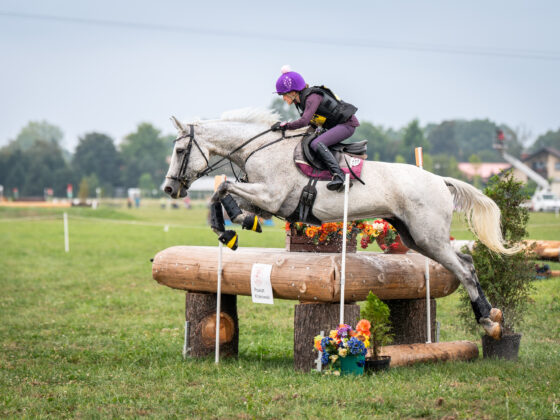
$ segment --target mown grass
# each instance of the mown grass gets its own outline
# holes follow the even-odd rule
[[[238,297],[240,332],[239,358],[224,360],[216,367],[213,358],[182,361],[181,354],[184,318],[184,294],[161,286],[152,280],[150,259],[160,250],[173,245],[216,245],[216,238],[206,226],[206,208],[200,205],[191,210],[162,210],[155,204],[138,209],[70,209],[70,254],[64,253],[61,210],[32,210],[0,209],[0,237],[1,241],[0,292],[0,416],[4,418],[40,418],[47,417],[96,418],[147,417],[166,418],[379,418],[555,418],[560,410],[560,278],[537,281],[523,331],[520,359],[516,362],[479,360],[468,363],[463,362],[419,365],[411,368],[397,368],[376,377],[342,378],[296,373],[293,369],[293,301],[276,300],[274,306],[252,304],[250,297]],[[457,316],[458,298],[455,294],[437,301],[442,340],[479,339],[462,331]],[[283,226],[279,222],[259,235],[240,231],[241,246],[284,247]],[[537,239],[559,239],[560,222],[551,214],[536,214],[531,217],[530,235]],[[458,216],[453,225],[453,236],[462,240],[470,237]]]

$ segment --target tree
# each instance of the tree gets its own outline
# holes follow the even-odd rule
[[[530,149],[531,152],[535,152],[544,147],[551,147],[560,150],[560,128],[556,131],[548,131],[544,134],[539,136],[535,142]]]
[[[277,97],[271,102],[270,109],[274,110],[278,114],[280,119],[284,121],[295,120],[299,118],[299,114],[295,108],[295,106],[291,106],[285,103],[281,97]]]
[[[481,164],[481,160],[479,156],[475,154],[474,154],[469,157],[469,161],[473,166],[475,170],[475,174],[473,178],[473,185],[477,188],[481,189],[481,177],[478,172],[479,172]]]
[[[106,135],[94,132],[87,134],[79,140],[79,143],[72,161],[72,165],[78,178],[83,178],[93,174],[98,178],[100,185],[105,185],[116,186],[120,184],[120,156],[114,144],[113,139]]]
[[[13,186],[19,187],[21,196],[42,196],[45,188],[49,187],[55,189],[55,195],[63,195],[66,183],[73,181],[72,173],[62,154],[62,150],[57,143],[38,140],[34,144],[32,148],[20,153],[21,161],[25,163],[23,176],[12,180],[19,183]],[[14,161],[15,165],[14,168],[18,169],[18,163]]]
[[[405,129],[401,150],[401,154],[404,156],[408,163],[415,164],[415,155],[414,151],[416,147],[422,147],[424,152],[429,151],[429,144],[426,140],[423,132],[419,125],[419,121],[416,119],[412,120]]]
[[[399,149],[399,142],[390,137],[390,133],[380,126],[376,126],[368,122],[361,122],[360,126],[356,128],[354,135],[351,137],[349,141],[359,141],[367,139],[368,143],[368,159],[372,160],[389,162],[393,161]]]
[[[144,173],[148,172],[159,185],[162,182],[167,170],[166,155],[171,153],[172,145],[170,136],[161,136],[160,131],[148,123],[142,123],[138,125],[137,131],[126,136],[123,142],[120,146],[123,163],[122,182],[126,187],[137,187],[140,176]]]
[[[31,148],[36,141],[41,141],[55,144],[60,146],[63,138],[63,133],[60,128],[45,121],[32,121],[22,128],[16,139],[9,144],[9,147],[19,149],[25,151]]]
[[[79,187],[79,191],[78,193],[79,201],[84,204],[89,196],[90,190],[89,184],[87,178],[84,177],[81,181]]]
[[[438,175],[446,177],[450,177],[462,179],[462,175],[458,168],[458,163],[453,155],[443,154],[432,155],[433,165],[433,172]]]
[[[439,155],[446,154],[446,155],[457,156],[459,151],[459,146],[458,141],[455,135],[455,121],[443,121],[440,125],[431,124],[426,127],[426,136],[427,140],[430,144],[430,150]]]
[[[140,177],[139,179],[138,186],[141,190],[143,195],[149,197],[152,195],[152,190],[156,189],[155,188],[155,185],[153,180],[151,174],[147,173],[143,173]]]

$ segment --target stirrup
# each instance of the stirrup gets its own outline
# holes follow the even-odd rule
[[[344,191],[344,178],[342,178],[339,174],[335,174],[332,179],[327,185],[327,189],[331,191],[335,191],[340,192]],[[353,184],[351,179],[348,186],[351,188]]]

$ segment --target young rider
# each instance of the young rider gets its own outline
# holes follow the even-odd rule
[[[324,163],[333,177],[331,182],[326,185],[328,189],[334,191],[342,191],[344,186],[344,174],[329,148],[331,146],[351,137],[359,123],[355,115],[357,108],[350,104],[342,101],[331,91],[323,86],[317,86],[309,87],[299,73],[291,71],[289,66],[282,66],[282,74],[276,82],[276,93],[282,96],[284,101],[289,105],[294,103],[301,116],[298,120],[291,122],[278,122],[271,127],[273,131],[286,129],[293,130],[310,125],[316,128],[320,127],[327,130],[312,141],[311,147],[316,154]]]

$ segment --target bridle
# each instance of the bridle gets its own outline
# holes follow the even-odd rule
[[[273,130],[268,129],[251,138],[217,161],[214,164],[210,165],[209,160],[202,150],[195,137],[193,124],[189,124],[189,133],[181,135],[174,140],[174,143],[185,138],[189,138],[189,141],[183,155],[179,171],[176,176],[166,176],[166,178],[179,182],[183,188],[187,189],[188,187],[186,173],[188,163],[192,149],[193,144],[197,147],[207,164],[207,168],[200,172],[195,174],[194,181],[208,174],[223,165],[219,165],[225,160],[229,160],[232,155],[243,148],[251,142],[269,132]],[[264,145],[251,152],[247,158],[246,161],[255,153],[286,138],[299,137],[303,136],[303,134],[288,136],[282,131],[282,137]]]
[[[192,149],[193,143],[194,143],[204,158],[209,168],[209,161],[198,143],[195,138],[194,131],[194,124],[189,124],[190,129],[188,134],[184,134],[176,138],[173,142],[174,143],[185,138],[189,138],[189,141],[185,150],[183,153],[183,157],[180,168],[176,176],[166,176],[166,178],[179,182],[183,188],[188,188],[186,176],[187,167],[190,156]],[[195,180],[201,177],[205,174],[201,173],[196,175]]]

